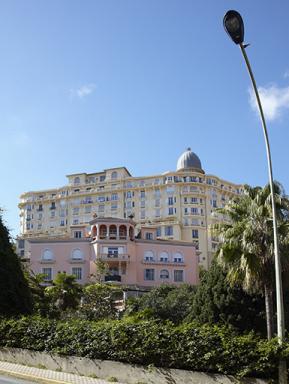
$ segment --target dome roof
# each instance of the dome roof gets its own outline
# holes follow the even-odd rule
[[[177,164],[177,171],[191,170],[194,171],[198,172],[203,173],[201,162],[199,158],[195,153],[191,151],[191,148],[188,148],[179,158]]]

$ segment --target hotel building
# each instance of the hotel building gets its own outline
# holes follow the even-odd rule
[[[216,208],[223,207],[230,198],[242,193],[242,185],[237,185],[206,173],[202,168],[200,158],[188,148],[178,159],[176,170],[157,175],[138,177],[133,177],[125,167],[119,167],[93,173],[80,173],[68,175],[68,182],[65,186],[49,190],[28,192],[22,193],[20,203],[21,233],[18,244],[19,253],[23,256],[28,258],[29,247],[25,248],[26,240],[35,241],[50,239],[64,241],[72,237],[76,241],[90,237],[91,226],[89,224],[94,217],[127,219],[132,218],[136,224],[135,228],[136,234],[142,226],[156,228],[156,238],[166,240],[175,240],[190,243],[198,250],[199,262],[204,268],[208,268],[218,244],[218,240],[210,231],[210,225],[224,219],[214,212]]]

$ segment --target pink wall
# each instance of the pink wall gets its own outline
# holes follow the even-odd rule
[[[163,283],[172,284],[177,284],[188,283],[193,285],[198,284],[198,259],[194,246],[190,243],[171,241],[136,239],[131,240],[129,239],[124,240],[119,238],[112,239],[106,238],[101,240],[98,235],[92,242],[85,239],[69,239],[64,241],[50,240],[43,241],[37,240],[30,240],[30,267],[34,273],[39,273],[43,272],[43,268],[52,268],[52,280],[59,271],[64,271],[69,274],[73,273],[73,268],[81,268],[81,279],[78,281],[83,284],[88,282],[90,275],[96,273],[96,267],[94,261],[99,258],[105,261],[111,269],[108,275],[118,275],[121,279],[121,284],[145,287],[157,286]],[[95,219],[96,225],[101,225]],[[131,223],[129,223],[127,228],[131,227]],[[108,219],[106,224],[109,225]],[[145,234],[144,230],[141,234]],[[51,260],[47,259],[51,256]]]

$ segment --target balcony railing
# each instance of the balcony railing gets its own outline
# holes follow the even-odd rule
[[[101,253],[100,255],[101,259],[108,261],[128,261],[130,260],[130,256],[127,254],[117,254]]]

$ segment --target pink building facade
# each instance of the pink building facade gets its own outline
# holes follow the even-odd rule
[[[85,233],[85,227],[72,227],[71,238],[63,239],[28,239],[29,255],[29,267],[33,273],[45,273],[47,282],[53,280],[57,272],[64,272],[75,275],[78,282],[84,284],[94,281],[98,271],[96,261],[101,260],[105,263],[106,271],[102,278],[105,282],[116,282],[122,285],[147,288],[158,286],[164,283],[178,285],[184,283],[198,285],[198,255],[192,243],[172,240],[159,240],[156,236],[156,228],[152,226],[141,227],[136,236],[136,225],[131,219],[103,218],[96,218],[90,222],[90,233]]]

